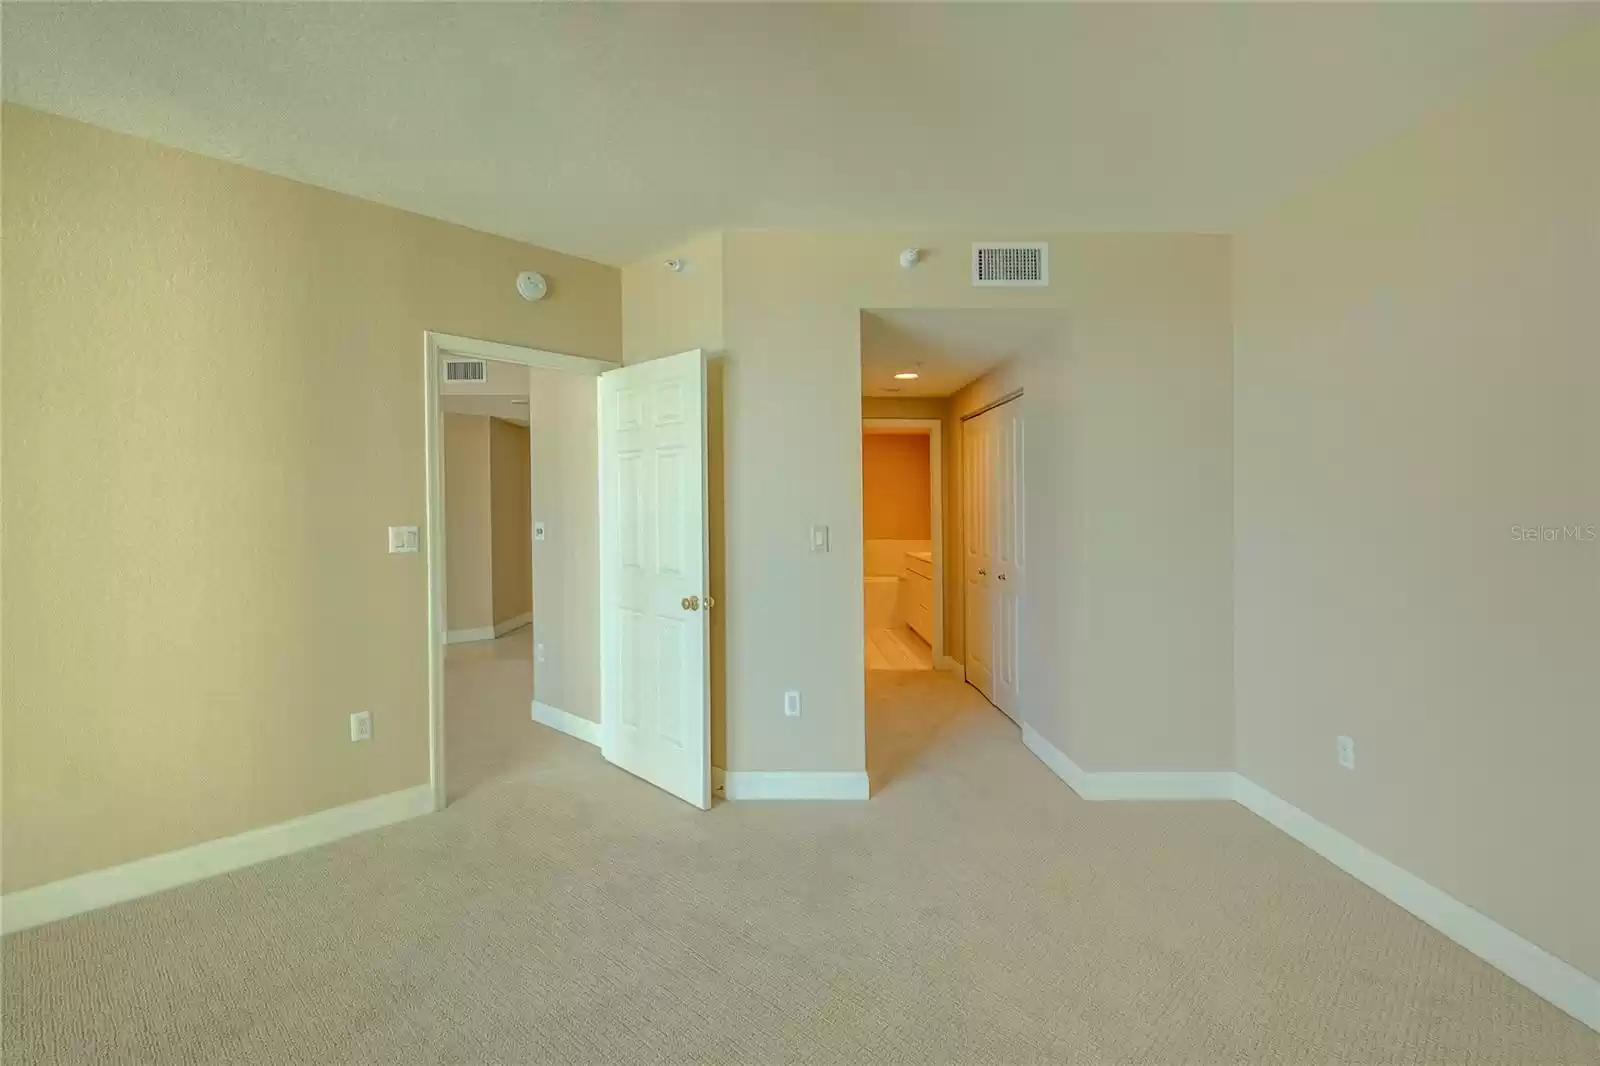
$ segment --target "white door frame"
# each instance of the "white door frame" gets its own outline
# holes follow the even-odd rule
[[[440,384],[446,357],[466,357],[594,376],[618,368],[622,364],[427,330],[424,334],[426,527],[423,536],[427,570],[430,784],[436,812],[446,807],[446,784],[444,770],[444,651],[446,624],[444,487],[442,473],[442,441],[443,425]]]
[[[944,544],[943,529],[942,421],[938,419],[912,418],[863,418],[861,422],[863,430],[878,429],[915,429],[928,431],[930,443],[930,515],[933,551],[933,589],[934,601],[932,607],[934,640],[931,644],[935,668],[953,668],[954,662],[946,660],[944,607],[945,599]],[[864,583],[860,595],[865,596]]]

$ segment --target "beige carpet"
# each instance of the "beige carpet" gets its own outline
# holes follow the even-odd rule
[[[1085,804],[1021,748],[1013,725],[944,675],[910,672],[873,677],[873,765],[888,781],[868,804],[724,804],[701,814],[604,765],[592,747],[530,725],[526,764],[508,776],[488,775],[445,813],[4,940],[4,1062],[359,1063],[470,1062],[1350,1062],[1597,1063],[1600,1038],[1233,804]]]

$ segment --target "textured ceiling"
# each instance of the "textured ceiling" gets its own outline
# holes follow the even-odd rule
[[[1231,231],[1349,158],[1457,98],[1489,70],[1596,16],[1596,5],[1468,4],[874,4],[100,4],[6,4],[2,81],[8,99],[441,218],[616,264],[653,252],[692,232],[719,227],[1192,231]]]
[[[862,392],[863,396],[942,397],[951,395],[1033,342],[1065,325],[1061,312],[1034,310],[965,309],[937,310],[905,309],[862,312],[861,321]],[[896,381],[892,375],[903,370],[919,373],[918,380]]]

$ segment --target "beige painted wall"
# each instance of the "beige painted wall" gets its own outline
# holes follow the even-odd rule
[[[868,432],[862,436],[863,521],[866,540],[930,540],[932,536],[930,479],[931,475],[930,437],[918,434],[879,434]]]
[[[9,105],[3,109],[3,508],[3,812],[3,889],[12,891],[428,781],[425,556],[387,554],[385,526],[424,523],[422,334],[427,328],[615,360],[621,353],[620,277],[617,270]],[[551,276],[552,296],[535,306],[519,299],[511,282],[525,268]],[[347,715],[372,710],[374,739],[352,745]]]
[[[528,614],[532,609],[530,478],[530,434],[528,428],[495,417],[488,420],[488,453],[491,485],[490,514],[493,566],[492,582],[493,618],[496,625]]]
[[[1073,323],[1071,349],[1045,364],[1046,371],[1073,370],[1077,390],[1055,403],[1055,415],[1076,415],[1077,457],[1059,440],[1053,463],[1030,436],[1030,470],[1083,480],[1071,526],[1036,533],[1034,541],[1079,537],[1082,558],[1105,572],[1082,576],[1083,619],[1073,629],[1039,634],[1059,656],[1074,656],[1076,688],[1039,686],[1032,715],[1042,731],[1090,769],[1210,769],[1231,767],[1231,331],[1229,241],[1218,237],[1050,235],[1053,285],[1045,290],[972,289],[966,259],[970,242],[993,234],[739,232],[724,235],[727,487],[727,766],[742,770],[860,769],[864,764],[859,311],[864,307],[1060,307]],[[946,250],[910,272],[897,266],[898,250],[911,245]],[[831,525],[833,551],[821,556],[808,551],[807,530],[814,523]],[[796,720],[781,715],[782,691],[802,689],[807,712]]]
[[[698,348],[717,353],[723,348],[723,324],[724,234],[710,231],[624,268],[622,273],[624,362],[633,363]],[[663,264],[676,258],[684,268],[675,273]]]
[[[490,418],[445,412],[443,416],[443,471],[445,502],[446,597],[447,627],[453,631],[488,628],[494,624],[493,532],[491,523]]]
[[[948,401],[944,398],[920,397],[865,397],[861,398],[861,413],[863,418],[895,418],[938,419],[944,416]]]
[[[1600,595],[1600,542],[1517,540],[1514,526],[1600,525],[1600,321],[1594,316],[1600,265],[1600,128],[1600,34],[1561,47],[1329,181],[1239,239],[1237,265],[1236,447],[1238,762],[1244,775],[1593,976],[1600,977],[1600,857],[1593,816],[1600,811]],[[1355,738],[1357,768],[1337,767],[1335,737]]]
[[[535,700],[597,722],[600,718],[598,467],[597,378],[552,370],[529,369],[532,501],[535,519],[546,524],[546,540],[533,542],[534,640],[544,648],[545,660],[534,667]]]

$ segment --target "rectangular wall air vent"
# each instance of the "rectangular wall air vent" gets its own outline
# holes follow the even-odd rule
[[[486,363],[482,360],[460,360],[453,359],[445,361],[445,382],[472,383],[482,383],[486,381]]]
[[[1048,245],[1044,243],[975,243],[972,248],[972,285],[980,287],[1042,287],[1048,285]]]

